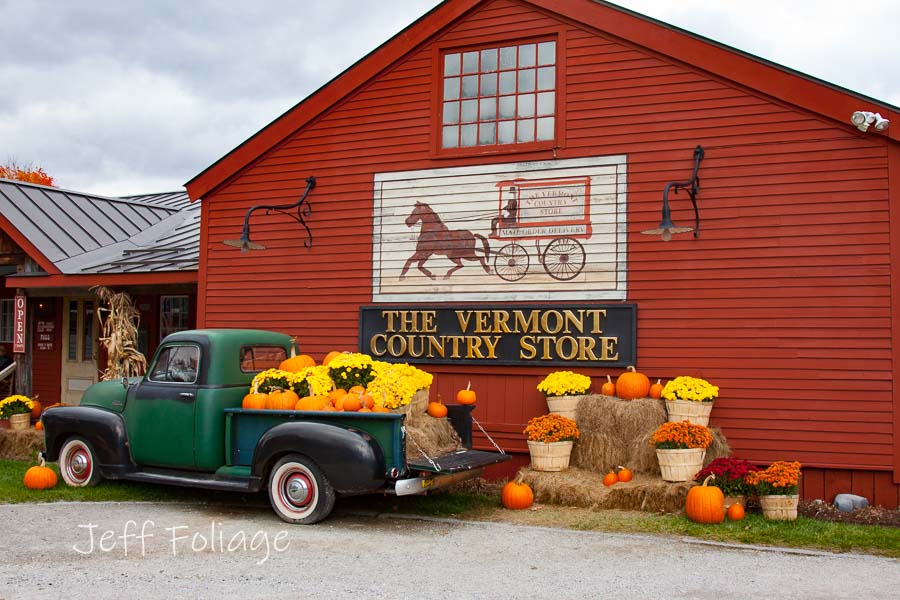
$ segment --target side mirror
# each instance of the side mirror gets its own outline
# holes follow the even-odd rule
[[[122,382],[123,388],[127,390],[129,386],[129,382],[127,377],[123,377],[122,380]]]

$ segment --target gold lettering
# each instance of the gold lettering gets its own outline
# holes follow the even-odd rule
[[[538,320],[539,311],[534,310],[530,311],[527,318],[522,310],[515,310],[513,313],[515,320],[514,333],[538,333],[540,332]]]
[[[619,354],[616,349],[618,338],[616,337],[605,337],[600,339],[601,341],[601,360],[608,361],[613,361],[618,360]]]
[[[509,313],[501,310],[496,310],[494,313],[494,325],[492,333],[512,333],[507,324],[509,317]]]
[[[582,333],[584,329],[584,324],[583,320],[584,316],[584,310],[579,308],[577,316],[572,310],[567,309],[563,312],[565,320],[565,333],[568,334],[572,333],[572,329],[569,327],[574,327],[574,332]]]
[[[458,310],[454,311],[456,315],[462,332],[466,333],[468,328],[471,317],[471,311],[465,311]]]
[[[451,358],[461,358],[460,349],[460,342],[465,339],[463,336],[447,336],[443,339],[448,340],[452,343],[452,349]]]
[[[445,356],[445,351],[443,343],[443,337],[439,339],[433,336],[429,336],[428,338],[429,345],[428,354],[428,358],[434,358],[436,355],[442,358],[446,357]]]
[[[480,350],[481,342],[482,344],[481,338],[473,336],[467,336],[466,339],[467,352],[466,353],[466,358],[484,358],[484,357]]]
[[[533,343],[535,337],[528,335],[520,337],[520,351],[519,358],[525,360],[531,360],[535,358],[537,354],[536,348]]]
[[[563,336],[556,340],[555,349],[558,357],[565,360],[573,360],[578,355],[578,346],[576,340],[571,336]],[[564,351],[564,345],[568,345],[568,351]]]
[[[551,344],[555,339],[551,336],[538,336],[536,339],[542,346],[541,360],[550,360],[553,358],[551,354]]]
[[[400,357],[406,352],[407,346],[406,341],[403,336],[395,335],[387,339],[387,347],[389,354],[393,357]]]
[[[598,335],[603,333],[602,326],[602,319],[606,318],[607,311],[604,309],[587,309],[587,314],[591,319],[593,323],[590,332],[592,334]]]
[[[415,324],[416,318],[415,320],[416,312],[414,311],[400,311],[400,332],[406,333],[407,332],[415,332],[416,330]]]
[[[483,340],[488,349],[488,353],[487,358],[492,359],[497,359],[496,352],[497,345],[502,338],[499,336],[495,336],[491,337],[484,337]]]
[[[541,325],[543,333],[556,334],[562,330],[564,325],[564,320],[561,314],[555,310],[550,310],[548,311],[544,311],[541,316]],[[550,323],[550,318],[552,315],[555,320],[555,324],[551,328]]]
[[[409,357],[414,358],[421,358],[424,354],[425,343],[423,337],[418,335],[414,336],[408,336],[407,340],[408,352]],[[419,345],[418,350],[415,348],[417,340]]]
[[[370,343],[370,350],[374,356],[383,356],[387,352],[386,345],[386,334],[376,334],[371,338]],[[383,348],[379,347],[379,342],[385,346]]]
[[[436,311],[422,311],[422,323],[421,331],[424,333],[437,333],[437,327],[434,322]]]
[[[589,360],[595,361],[600,360],[593,351],[596,345],[596,340],[591,337],[578,337],[579,345],[579,352],[578,359],[582,361]]]
[[[474,333],[490,333],[491,329],[490,328],[489,320],[490,320],[491,311],[477,310],[479,311],[475,311],[476,319],[476,327]]]
[[[382,318],[386,318],[387,320],[386,332],[392,332],[396,331],[394,323],[394,318],[398,315],[399,311],[393,310],[387,311],[382,311]]]

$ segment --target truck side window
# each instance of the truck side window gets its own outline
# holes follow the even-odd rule
[[[157,382],[167,382],[190,383],[196,382],[199,359],[199,347],[191,345],[171,346],[164,349],[159,353],[156,361],[150,371],[149,380]]]
[[[279,346],[245,346],[241,348],[240,363],[240,368],[243,373],[258,372],[272,368],[277,368],[287,357],[285,349]]]

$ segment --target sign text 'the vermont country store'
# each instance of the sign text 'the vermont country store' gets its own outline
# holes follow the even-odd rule
[[[360,351],[382,360],[416,363],[531,364],[598,366],[620,367],[636,363],[636,304],[616,304],[591,306],[516,306],[512,307],[456,306],[445,308],[434,308],[419,306],[361,307],[360,324]]]

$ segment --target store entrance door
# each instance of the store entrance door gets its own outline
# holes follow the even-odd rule
[[[62,402],[66,404],[79,404],[85,390],[98,380],[97,355],[98,325],[95,313],[97,299],[90,297],[81,298],[75,297],[66,297],[63,304],[62,353],[61,385],[62,393]]]

